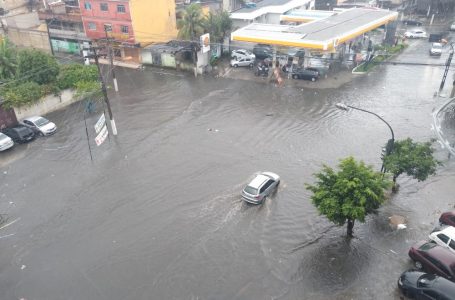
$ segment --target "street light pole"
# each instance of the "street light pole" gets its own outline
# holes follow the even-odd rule
[[[391,134],[391,138],[388,142],[386,147],[386,151],[385,155],[389,155],[393,149],[394,143],[394,132],[392,128],[389,123],[382,118],[382,117],[375,113],[374,112],[363,109],[356,107],[344,104],[345,103],[337,103],[336,106],[338,108],[347,111],[349,110],[349,108],[367,113],[371,114],[375,116],[385,123],[390,130]],[[383,163],[381,168],[381,172],[385,172],[386,171]]]

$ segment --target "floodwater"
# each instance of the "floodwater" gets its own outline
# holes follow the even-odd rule
[[[0,234],[0,299],[283,299],[398,299],[396,281],[401,272],[412,266],[406,252],[414,242],[427,238],[441,211],[453,208],[455,162],[435,143],[437,157],[444,163],[436,175],[421,183],[404,176],[399,178],[400,191],[374,215],[354,227],[355,239],[346,240],[344,227],[335,226],[319,215],[311,202],[304,183],[311,183],[323,164],[335,166],[342,157],[353,156],[380,169],[380,152],[390,135],[387,126],[373,116],[357,111],[340,111],[334,105],[340,102],[376,112],[390,123],[397,139],[410,137],[421,142],[436,137],[431,129],[431,111],[444,101],[433,97],[443,73],[443,67],[398,65],[385,66],[338,89],[303,89],[292,87],[277,88],[271,85],[238,80],[198,78],[158,69],[141,71],[117,70],[120,92],[110,94],[119,134],[98,147],[94,143],[94,124],[103,108],[98,104],[97,112],[86,116],[93,159],[91,163],[84,121],[84,102],[47,116],[59,126],[57,134],[0,154],[0,208],[4,221]],[[283,178],[278,191],[261,206],[246,205],[240,198],[240,192],[246,182],[258,171],[274,171]],[[412,41],[403,57],[428,60],[427,41]],[[408,219],[408,229],[395,231],[388,227],[388,216],[401,214]]]

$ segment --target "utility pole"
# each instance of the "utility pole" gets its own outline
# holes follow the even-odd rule
[[[114,118],[112,112],[108,96],[106,87],[101,71],[98,58],[99,58],[99,54],[97,53],[98,47],[92,47],[88,50],[92,50],[94,54],[86,56],[85,58],[94,58],[96,66],[97,66],[99,77],[100,83],[101,81],[101,86],[104,100],[106,103],[108,109],[109,117],[111,124],[112,132],[114,136],[117,135],[117,130]]]
[[[49,26],[53,21],[55,19],[51,19],[51,22],[49,22],[49,19],[46,19],[46,25],[48,38],[51,52],[52,56],[54,56],[54,52],[51,39],[50,33]]]
[[[118,92],[118,86],[114,68],[113,60],[113,56],[111,44],[111,40],[108,36],[107,30],[106,26],[104,27],[107,44],[108,50],[108,54],[110,62],[110,68],[111,68],[114,85],[115,91]]]
[[[442,90],[444,86],[451,63],[452,57],[453,59],[454,51],[452,43],[451,45],[451,50],[448,58],[446,62],[445,69],[442,80],[440,85],[439,92],[439,94]]]

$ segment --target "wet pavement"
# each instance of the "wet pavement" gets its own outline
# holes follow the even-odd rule
[[[380,152],[390,133],[385,125],[370,115],[355,111],[347,112],[336,109],[335,104],[340,102],[374,111],[382,116],[392,125],[397,139],[411,137],[416,140],[425,141],[435,137],[431,129],[431,111],[444,100],[433,97],[443,73],[443,67],[399,65],[382,65],[368,75],[356,78],[337,89],[277,88],[269,84],[222,78],[192,77],[165,70],[139,71],[117,69],[120,93],[111,97],[119,134],[97,148],[93,126],[102,109],[101,105],[87,120],[94,162],[90,161],[84,122],[84,103],[76,103],[64,110],[47,115],[60,127],[54,136],[39,139],[30,144],[18,146],[0,156],[0,211],[4,219],[0,232],[0,299],[291,299],[399,299],[395,283],[400,273],[412,266],[406,252],[414,242],[426,238],[441,212],[453,208],[455,160],[447,160],[447,152],[437,147],[437,156],[444,164],[436,175],[421,183],[405,177],[399,179],[400,191],[373,216],[354,226],[355,238],[347,242],[344,227],[336,227],[316,212],[303,185],[314,181],[312,174],[320,170],[322,164],[335,165],[339,159],[352,155],[380,169]],[[240,198],[241,189],[254,173],[265,170],[276,172],[283,179],[278,191],[261,206],[246,205]],[[401,57],[428,62],[428,41],[415,40]],[[395,214],[406,216],[408,229],[393,232],[388,224],[388,217]]]

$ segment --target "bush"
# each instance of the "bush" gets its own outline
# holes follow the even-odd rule
[[[6,87],[0,90],[0,94],[4,101],[2,105],[6,108],[18,107],[23,106],[28,106],[34,103],[39,101],[46,93],[44,88],[35,82],[30,81],[23,83]]]
[[[76,88],[77,83],[81,81],[85,82],[92,81],[98,81],[98,72],[97,67],[93,65],[89,66],[73,63],[75,64],[70,64],[61,66],[59,75],[57,80],[59,89]]]
[[[57,62],[55,58],[48,54],[38,50],[32,49],[26,49],[20,51],[18,55],[17,62],[17,73],[18,80],[23,81],[21,82],[31,81],[35,82],[39,84],[47,84],[55,81],[57,76],[59,72],[59,67]]]
[[[75,84],[76,94],[75,92],[75,97],[80,99],[89,98],[97,98],[101,97],[102,93],[101,86],[99,82],[97,81],[80,81]]]

